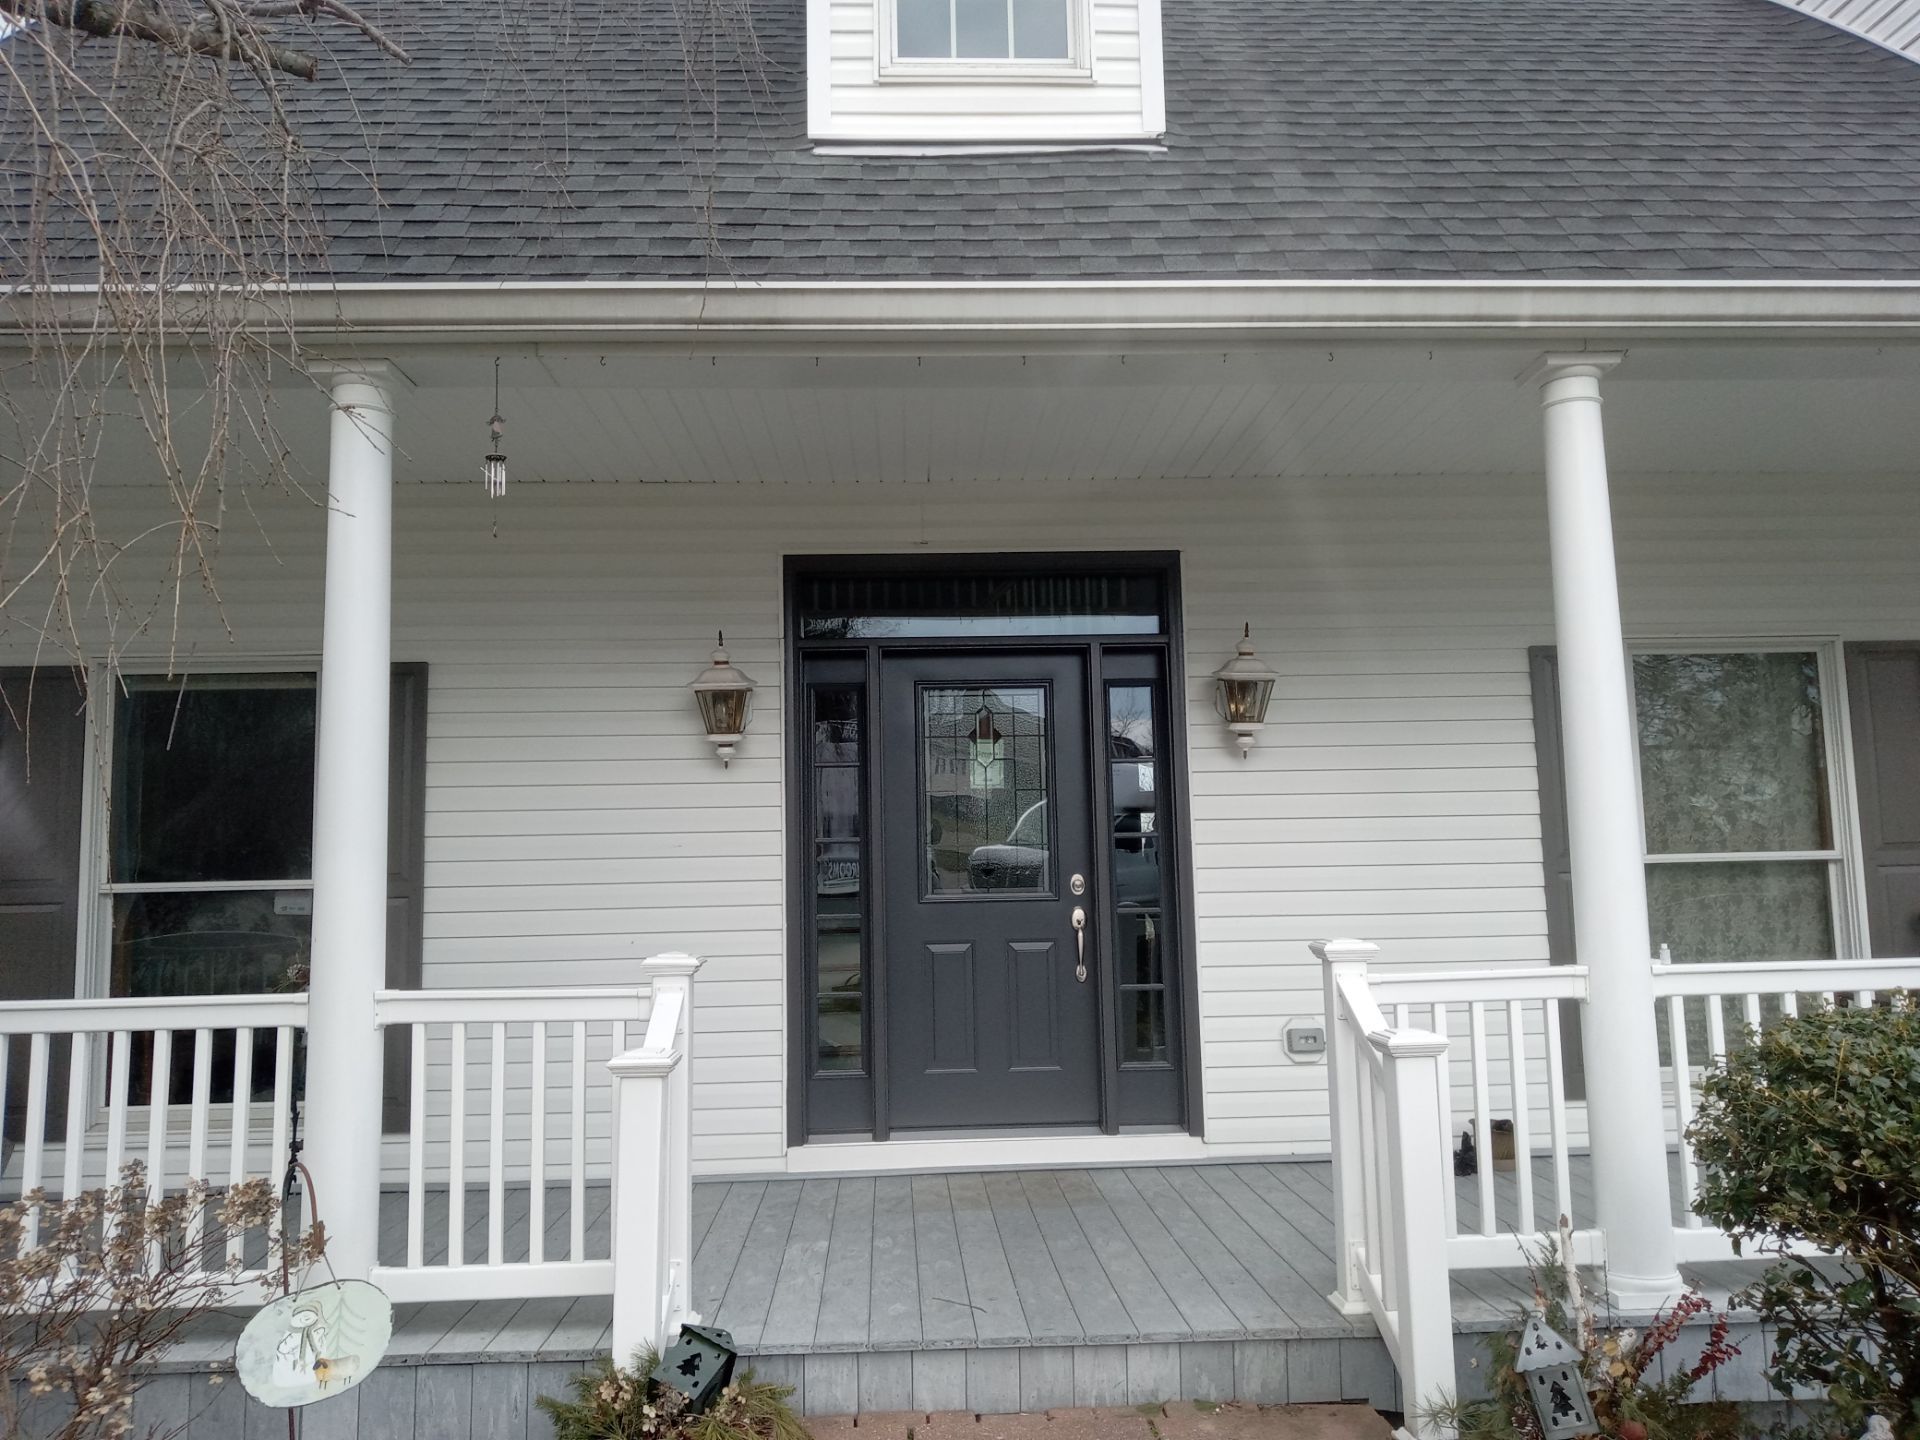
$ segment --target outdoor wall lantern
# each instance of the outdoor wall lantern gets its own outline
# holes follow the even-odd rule
[[[1264,725],[1270,700],[1278,675],[1255,656],[1247,625],[1234,657],[1213,673],[1216,684],[1216,708],[1234,736],[1243,758],[1254,746],[1257,733]]]
[[[730,662],[721,633],[710,666],[690,685],[699,706],[708,741],[714,745],[724,767],[728,767],[736,746],[747,728],[755,682]]]
[[[1568,1440],[1597,1433],[1599,1429],[1579,1366],[1579,1356],[1574,1347],[1547,1326],[1543,1312],[1535,1310],[1523,1330],[1513,1370],[1525,1380],[1545,1440]]]
[[[502,449],[504,426],[499,400],[499,381],[500,359],[496,356],[494,382],[494,411],[489,421],[490,437],[490,452],[483,458],[483,479],[488,495],[495,500],[503,497],[507,478],[507,461]]]

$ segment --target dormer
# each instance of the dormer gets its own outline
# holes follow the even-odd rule
[[[822,149],[901,151],[1156,145],[1166,128],[1159,0],[808,0],[809,137]]]

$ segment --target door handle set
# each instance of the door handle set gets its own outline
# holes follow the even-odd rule
[[[1077,953],[1076,979],[1083,984],[1087,978],[1085,947],[1087,917],[1084,907],[1075,906],[1071,915],[1071,923],[1074,929]]]

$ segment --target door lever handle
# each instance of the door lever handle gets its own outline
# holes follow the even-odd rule
[[[1083,984],[1087,978],[1087,970],[1085,954],[1085,941],[1087,917],[1084,907],[1077,906],[1072,910],[1071,921],[1075,934],[1077,954],[1076,979]]]

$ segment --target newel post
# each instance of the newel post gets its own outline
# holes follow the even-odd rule
[[[1365,1234],[1364,1170],[1361,1155],[1361,1101],[1354,1071],[1356,1041],[1339,991],[1342,979],[1364,979],[1370,962],[1379,954],[1377,945],[1351,938],[1311,942],[1310,949],[1323,964],[1332,1173],[1334,1197],[1336,1284],[1328,1299],[1345,1314],[1365,1314],[1369,1307],[1356,1282],[1352,1255]]]
[[[642,967],[643,974],[651,977],[656,998],[665,993],[678,993],[683,1000],[678,1046],[682,1061],[669,1073],[666,1099],[669,1117],[665,1171],[669,1178],[667,1303],[664,1325],[667,1335],[673,1334],[684,1321],[700,1319],[691,1310],[691,1187],[691,1079],[695,1062],[694,1031],[694,978],[704,959],[684,953],[671,952],[649,958]]]
[[[629,1364],[636,1349],[649,1345],[664,1348],[683,1321],[690,1319],[691,1230],[690,1085],[693,979],[702,961],[690,955],[668,954],[650,958],[641,969],[652,985],[651,1007],[644,1042],[607,1062],[613,1081],[612,1255],[614,1274],[612,1345],[616,1363]]]
[[[1606,1063],[1586,1092],[1597,1218],[1606,1240],[1608,1285],[1614,1304],[1633,1309],[1658,1309],[1682,1291],[1667,1184],[1665,1117],[1655,1023],[1642,826],[1638,799],[1633,706],[1622,623],[1601,409],[1600,378],[1624,357],[1617,354],[1574,352],[1543,355],[1521,380],[1539,386],[1543,415],[1549,531],[1574,922],[1579,959],[1589,972],[1589,995],[1581,1010],[1585,1055]]]
[[[1389,1239],[1401,1284],[1398,1296],[1401,1400],[1411,1433],[1422,1440],[1447,1433],[1424,1418],[1427,1409],[1453,1396],[1455,1375],[1445,1212],[1434,1183],[1451,1184],[1451,1166],[1445,1143],[1448,1039],[1436,1033],[1398,1029],[1374,1040],[1384,1060],[1389,1166]]]

